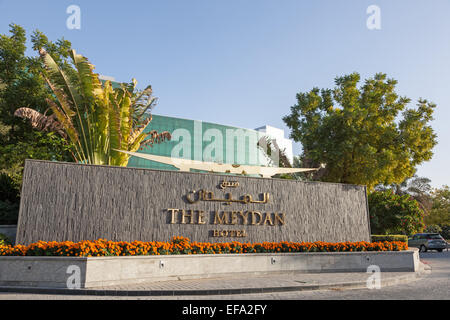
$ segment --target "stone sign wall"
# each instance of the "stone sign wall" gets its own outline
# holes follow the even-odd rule
[[[213,174],[88,165],[31,160],[27,160],[25,166],[16,244],[27,244],[38,241],[66,241],[95,240],[101,238],[116,241],[168,241],[174,236],[185,236],[194,241],[211,242],[313,241],[339,242],[344,241],[370,241],[370,234],[366,190],[365,186],[315,182],[306,182]]]

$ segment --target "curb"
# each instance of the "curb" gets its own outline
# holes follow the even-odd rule
[[[109,290],[85,289],[42,288],[20,287],[0,287],[0,292],[6,293],[50,294],[53,295],[74,295],[97,296],[184,296],[207,295],[223,295],[248,294],[286,292],[300,291],[331,290],[339,290],[363,288],[367,288],[367,281],[356,281],[354,282],[331,283],[323,284],[276,287],[254,288],[239,288],[217,289],[204,289],[182,290]],[[417,272],[412,274],[383,280],[381,280],[381,287],[384,287],[407,282],[413,281],[418,279],[422,272]]]

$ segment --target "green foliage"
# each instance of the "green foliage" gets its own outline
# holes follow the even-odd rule
[[[6,201],[0,200],[0,225],[12,225],[17,224],[18,217],[19,211],[19,203],[15,202],[11,202],[7,200]]]
[[[296,180],[296,178],[292,175],[294,174],[281,174],[279,175],[275,175],[274,178],[284,179],[291,180]]]
[[[439,225],[427,225],[424,232],[427,233],[438,233],[445,239],[450,239],[450,224],[443,224]]]
[[[53,132],[45,132],[31,131],[23,134],[22,139],[18,139],[15,143],[10,143],[0,144],[0,170],[11,178],[18,189],[20,187],[22,174],[24,163],[26,159],[33,159],[59,161],[71,161],[71,155],[70,157],[71,147],[66,142]]]
[[[151,120],[149,112],[154,106],[156,98],[152,97],[152,90],[150,86],[141,91],[136,90],[137,82],[133,79],[131,83],[114,88],[109,80],[102,83],[87,58],[70,49],[69,56],[73,67],[68,74],[46,50],[39,48],[41,58],[46,67],[44,76],[56,99],[45,99],[54,114],[55,118],[49,118],[30,108],[20,108],[14,113],[18,116],[29,119],[34,127],[41,130],[46,130],[50,128],[69,140],[72,144],[76,161],[82,163],[125,166],[130,156],[117,150],[135,151],[145,144],[158,143],[170,138],[170,134],[166,132],[159,134],[155,131],[148,133],[143,132]]]
[[[0,201],[7,201],[12,202],[14,203],[19,201],[19,183],[7,174],[2,172],[0,172]],[[1,153],[1,156],[3,156],[3,153]]]
[[[303,147],[302,162],[311,167],[317,167],[322,163],[327,164],[321,180],[326,181],[367,185],[370,191],[378,184],[400,183],[415,173],[416,166],[431,159],[433,148],[436,144],[436,136],[430,125],[435,105],[423,99],[419,100],[415,109],[405,108],[411,99],[398,96],[394,89],[398,81],[387,79],[386,74],[376,74],[373,78],[366,80],[363,87],[357,88],[361,76],[357,73],[335,78],[336,87],[332,90],[315,88],[308,92],[297,94],[297,104],[291,107],[291,114],[282,118],[291,130],[291,137],[297,142],[301,142]]]
[[[12,244],[9,238],[5,235],[0,233],[0,245],[12,245]]]
[[[5,173],[0,173],[0,225],[5,225],[16,224],[18,216],[19,210],[19,200],[20,202],[19,194],[19,190],[20,182],[15,180]],[[2,156],[4,155],[0,153]]]
[[[376,191],[369,194],[368,199],[370,219],[371,230],[373,234],[384,234],[388,235],[393,234],[399,234],[410,235],[421,232],[424,228],[423,216],[423,212],[420,208],[417,201],[413,199],[408,195],[399,196],[390,191]]]
[[[424,231],[424,233],[439,233],[439,235],[442,231],[442,228],[438,225],[427,225]]]
[[[440,227],[442,231],[440,233],[443,238],[448,240],[449,242],[450,240],[450,224],[443,224],[438,227]]]
[[[426,225],[450,225],[450,190],[448,186],[444,186],[439,189],[435,189],[432,193],[433,200],[432,201],[432,207],[430,213],[425,217],[425,221]]]
[[[374,242],[382,242],[386,241],[390,242],[397,241],[401,241],[407,243],[408,241],[408,237],[405,235],[371,235],[371,241]]]
[[[432,207],[433,201],[432,189],[431,184],[431,179],[424,177],[419,177],[415,175],[414,176],[406,179],[399,184],[392,184],[388,186],[380,185],[376,186],[375,190],[379,191],[386,190],[392,190],[395,194],[400,195],[410,195],[414,199],[418,201],[420,208],[424,211],[425,217],[429,214]]]
[[[34,131],[29,122],[14,116],[14,112],[20,107],[30,107],[42,113],[49,112],[45,99],[52,98],[52,93],[42,76],[44,70],[42,62],[36,57],[26,56],[26,34],[24,29],[17,25],[11,24],[9,35],[0,34],[0,173],[9,177],[13,182],[6,182],[4,176],[0,182],[1,196],[3,207],[14,208],[16,203],[18,205],[24,162],[26,158],[47,160],[72,161],[70,147],[65,140],[53,133],[43,133]],[[53,53],[62,69],[67,69],[68,50],[71,46],[69,41],[59,39],[56,43],[50,42],[40,31],[35,31],[31,37],[32,45],[46,48]],[[6,197],[9,202],[4,202]]]
[[[30,131],[30,127],[23,124],[23,121],[14,116],[14,112],[21,107],[30,107],[42,113],[48,109],[46,102],[46,98],[50,98],[52,94],[45,82],[42,74],[44,70],[42,62],[36,57],[29,57],[25,55],[26,47],[26,39],[25,30],[18,25],[10,24],[10,36],[6,35],[0,35],[0,83],[2,83],[0,90],[0,121],[6,125],[11,125],[11,136],[18,137],[25,131]],[[41,32],[35,31],[32,35],[31,40],[33,47],[39,46],[44,48],[48,48],[56,58],[61,68],[68,70],[67,64],[68,50],[71,46],[70,42],[63,40],[59,40],[55,43],[50,42]]]

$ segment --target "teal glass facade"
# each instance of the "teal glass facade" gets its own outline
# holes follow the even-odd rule
[[[159,133],[165,131],[171,132],[172,140],[163,142],[152,146],[147,146],[137,152],[161,156],[189,159],[210,162],[227,163],[245,165],[267,165],[267,159],[264,153],[257,145],[258,141],[264,134],[255,130],[240,128],[218,124],[159,115],[152,115],[152,120],[145,130],[146,133],[155,130]],[[132,167],[166,170],[179,170],[173,166],[137,157],[131,157],[127,166]]]

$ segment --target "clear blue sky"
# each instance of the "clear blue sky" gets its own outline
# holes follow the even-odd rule
[[[419,167],[418,174],[431,178],[434,187],[450,183],[449,157],[450,121],[450,0],[418,1],[409,0],[383,1],[348,0],[344,1],[258,0],[177,0],[127,1],[81,0],[65,1],[43,0],[38,1],[0,0],[0,33],[6,33],[11,22],[22,25],[28,32],[38,28],[52,40],[63,37],[71,41],[75,49],[90,59],[98,73],[115,77],[119,81],[128,81],[134,76],[142,86],[151,84],[159,101],[154,113],[251,128],[267,124],[288,130],[281,119],[295,102],[295,93],[316,87],[333,87],[335,77],[357,71],[364,79],[383,71],[399,82],[397,90],[400,95],[409,97],[414,102],[421,97],[437,103],[433,126],[439,137],[433,160]],[[65,10],[71,3],[81,7],[81,30],[70,30],[65,26],[68,15]],[[381,30],[368,30],[366,8],[373,3],[381,8]],[[297,155],[302,147],[297,143],[293,149]]]

